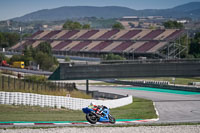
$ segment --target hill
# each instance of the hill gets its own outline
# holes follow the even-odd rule
[[[200,19],[200,2],[193,2],[189,3],[172,8],[168,9],[154,9],[136,10],[125,7],[111,6],[103,7],[83,6],[73,6],[69,7],[69,6],[62,7],[51,9],[46,9],[27,14],[21,17],[15,18],[12,20],[19,21],[37,21],[41,20],[46,21],[54,21],[70,19],[75,18],[91,17],[106,18],[119,18],[125,16],[161,16],[169,18],[173,17],[174,18],[185,18]]]

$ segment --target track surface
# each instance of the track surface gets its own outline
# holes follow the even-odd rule
[[[159,121],[157,122],[200,122],[200,95],[196,94],[179,94],[163,92],[155,92],[151,91],[137,90],[133,89],[133,90],[128,89],[124,89],[124,87],[114,87],[90,86],[90,90],[97,90],[103,92],[113,93],[120,94],[131,95],[137,97],[148,99],[154,101],[157,111],[158,109],[159,117]],[[78,86],[78,89],[85,90],[85,86]]]
[[[148,99],[153,101],[159,115],[159,121],[155,120],[145,121],[141,121],[125,122],[119,123],[118,121],[118,124],[127,124],[142,123],[144,122],[148,124],[149,122],[152,123],[152,122],[157,123],[161,123],[182,122],[200,122],[200,95],[197,93],[189,93],[166,91],[164,92],[154,91],[150,89],[149,91],[143,89],[139,91],[139,88],[136,88],[124,86],[117,87],[111,86],[113,87],[105,86],[90,86],[90,90],[97,90],[103,92],[114,93],[118,94],[131,95],[135,97],[138,97]],[[27,126],[25,127],[33,126],[37,126],[41,127],[48,126],[54,127],[61,126],[71,126],[69,125],[78,126],[89,126],[91,125],[84,122],[80,123],[65,123],[61,124],[57,123],[53,124],[53,123],[49,124],[45,123],[45,124],[41,123],[37,124],[31,123],[27,124],[21,123],[10,124],[6,125],[4,124],[0,124],[0,128],[5,127],[10,127],[15,126],[22,127]],[[76,86],[81,90],[85,90],[86,86]]]

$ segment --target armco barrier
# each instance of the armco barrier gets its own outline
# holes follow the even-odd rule
[[[196,86],[180,86],[176,85],[160,84],[155,84],[141,83],[137,83],[130,81],[123,81],[117,80],[113,82],[120,84],[129,85],[130,85],[142,87],[149,87],[154,88],[165,89],[174,90],[187,91],[196,92],[200,92],[200,88]]]
[[[4,92],[0,91],[0,104],[19,105],[38,106],[45,107],[49,107],[62,108],[60,107],[76,110],[80,110],[84,107],[88,106],[91,102],[95,102],[98,105],[104,105],[110,108],[114,108],[122,106],[127,105],[133,102],[132,97],[133,96],[128,96],[123,98],[112,100],[99,100],[89,99],[71,98],[73,97],[56,96],[44,95],[28,93],[14,92]]]

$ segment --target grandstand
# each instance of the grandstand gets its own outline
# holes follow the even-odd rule
[[[136,29],[132,30],[68,30],[46,31],[38,31],[28,38],[17,44],[10,49],[16,51],[20,51],[26,46],[30,46],[37,47],[41,42],[46,41],[50,43],[52,47],[54,53],[57,54],[93,56],[97,57],[104,54],[112,53],[122,55],[130,58],[135,57],[144,56],[154,58],[164,58],[175,57],[181,53],[185,48],[179,45],[176,40],[183,34],[184,34],[184,30],[172,29],[154,29],[156,30],[148,29]]]

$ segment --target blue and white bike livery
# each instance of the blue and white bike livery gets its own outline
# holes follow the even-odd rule
[[[96,124],[96,122],[108,122],[114,124],[116,122],[115,118],[110,115],[110,111],[107,107],[103,106],[101,114],[96,113],[93,109],[87,107],[82,109],[82,110],[86,115],[86,117],[87,121],[91,123],[92,124]]]

